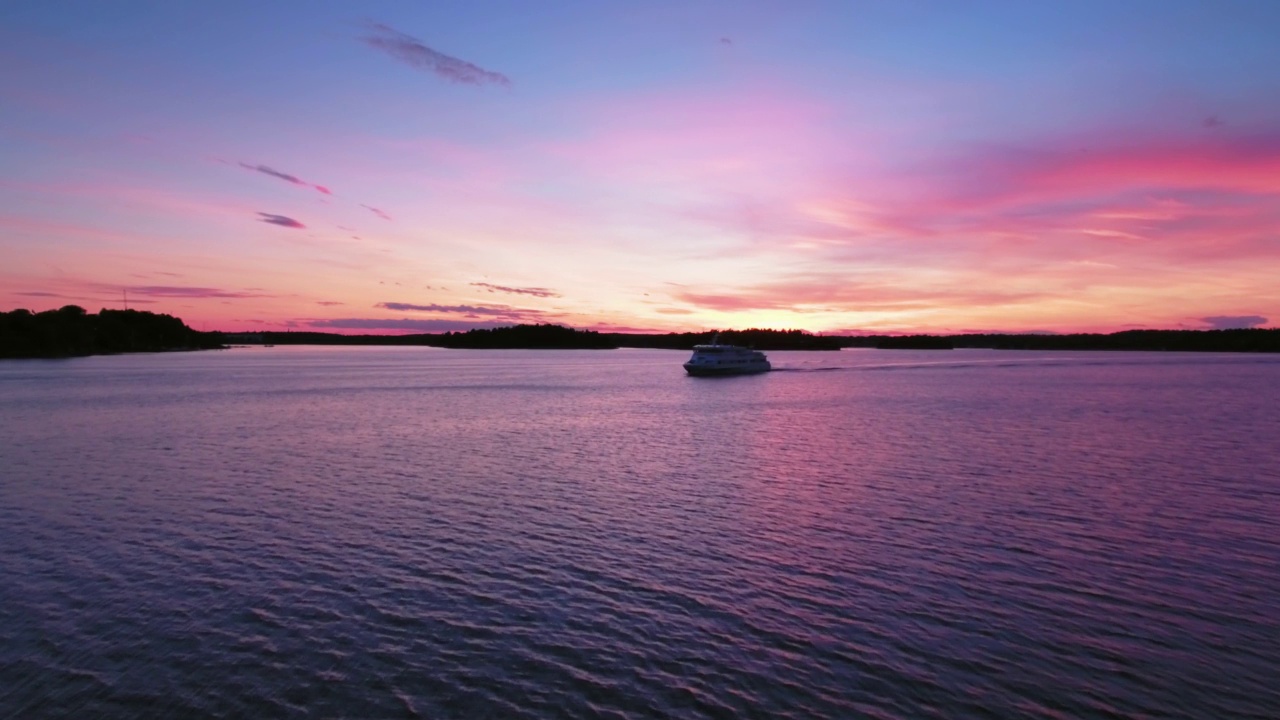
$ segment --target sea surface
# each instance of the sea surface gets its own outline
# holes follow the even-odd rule
[[[680,366],[687,354],[663,351],[453,351],[434,348],[274,348],[0,363],[0,717],[648,718],[1280,718],[1280,357],[1259,355],[984,351],[874,351],[770,354],[777,372],[740,378],[686,378]]]

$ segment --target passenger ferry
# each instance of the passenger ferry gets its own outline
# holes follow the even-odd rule
[[[749,348],[719,343],[718,332],[708,345],[695,345],[693,355],[683,366],[690,376],[715,376],[762,373],[771,370],[771,364],[763,353]]]

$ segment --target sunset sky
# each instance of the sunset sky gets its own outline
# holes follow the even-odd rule
[[[1280,2],[1055,1],[576,2],[58,1],[0,4],[0,308],[122,307],[170,313],[203,330],[295,329],[346,332],[442,331],[541,321],[603,330],[674,331],[737,327],[799,328],[819,332],[1109,331],[1136,328],[1280,327]]]

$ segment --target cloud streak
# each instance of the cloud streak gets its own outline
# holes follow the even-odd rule
[[[1267,323],[1268,319],[1262,316],[1252,315],[1250,316],[1211,316],[1199,318],[1200,321],[1208,325],[1211,329],[1218,330],[1255,328]]]
[[[295,185],[312,188],[325,195],[333,195],[328,187],[321,185],[308,182],[301,179],[294,175],[279,171],[267,166],[261,164],[253,165],[243,162],[239,162],[238,165],[243,168],[273,177]]]
[[[533,287],[524,288],[503,286],[480,282],[471,283],[471,286],[487,289],[490,293],[499,292],[511,294],[525,295],[543,298],[561,297],[561,295],[547,288]]]
[[[721,312],[741,312],[779,310],[797,313],[806,313],[926,310],[940,306],[991,307],[1007,306],[1045,298],[1049,293],[1004,289],[980,290],[951,286],[911,288],[889,283],[867,283],[841,276],[813,274],[797,276],[787,280],[719,292],[683,290],[672,294],[675,299],[699,309]]]
[[[464,331],[472,329],[485,329],[512,326],[515,322],[498,320],[478,321],[447,319],[415,319],[393,318],[384,319],[370,318],[337,318],[339,319],[314,320],[307,323],[310,327],[346,330],[384,330],[414,332],[441,332]]]
[[[307,227],[296,219],[281,215],[262,212],[256,213],[261,216],[260,221],[266,223],[277,225],[290,228],[301,229]]]
[[[516,321],[542,318],[545,314],[539,310],[517,308],[505,305],[452,305],[430,304],[424,305],[394,302],[379,302],[375,307],[401,312],[425,312],[460,315],[471,318],[490,317],[498,317]]]
[[[389,214],[378,208],[365,204],[361,204],[361,207],[365,208],[384,220],[391,221],[393,220]]]
[[[264,298],[273,296],[265,293],[244,291],[235,291],[216,288],[202,287],[170,286],[132,286],[125,288],[130,294],[145,297],[182,298]]]
[[[1236,138],[1217,137],[1188,140],[1132,139],[1120,135],[1096,138],[1084,148],[1073,148],[1062,142],[1045,144],[1038,148],[1001,148],[982,151],[935,169],[935,177],[942,174],[950,183],[950,196],[940,198],[946,210],[994,209],[1072,197],[1090,197],[1129,190],[1208,190],[1269,195],[1280,193],[1280,133]]]
[[[433,73],[444,79],[457,84],[479,85],[492,84],[510,87],[511,81],[505,75],[484,69],[472,63],[445,54],[426,46],[419,40],[384,24],[371,24],[370,29],[374,32],[361,39],[364,43],[415,69]]]

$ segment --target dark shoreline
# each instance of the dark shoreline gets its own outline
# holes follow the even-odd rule
[[[0,314],[0,359],[52,359],[141,352],[172,352],[227,348],[229,344],[371,346],[425,346],[458,349],[595,349],[640,348],[688,351],[696,345],[718,341],[768,351],[836,351],[846,348],[937,350],[972,348],[1011,350],[1142,351],[1280,353],[1280,329],[1180,330],[1130,330],[1107,334],[972,334],[950,335],[816,335],[802,331],[757,329],[657,334],[596,332],[549,324],[525,325],[434,334],[392,335],[346,335],[317,332],[198,332],[173,316],[133,310],[105,310],[93,315],[78,306],[69,306],[36,314],[23,309]]]
[[[1196,352],[1280,352],[1280,329],[1235,329],[1231,330],[1135,330],[1106,334],[984,334],[899,336],[877,335],[852,336],[814,335],[797,331],[727,331],[721,334],[721,341],[766,350],[836,351],[845,348],[908,349],[965,349]],[[424,346],[464,349],[602,349],[633,348],[691,350],[694,345],[710,342],[713,333],[632,334],[579,331],[556,335],[556,342],[538,342],[535,335],[526,336],[521,344],[497,331],[471,331],[467,333],[400,335],[343,335],[313,332],[276,332],[230,333],[223,336],[229,343],[273,345]],[[549,326],[517,326],[523,328],[544,328]]]
[[[201,332],[192,329],[174,316],[134,310],[102,310],[96,314],[89,314],[80,306],[69,305],[57,310],[35,313],[22,309],[0,314],[0,359],[62,359],[78,357],[145,352],[174,352],[227,348],[221,334]]]
[[[281,345],[358,345],[425,346],[458,349],[602,349],[635,348],[666,349],[688,351],[695,345],[710,343],[718,334],[720,342],[746,346],[765,351],[782,350],[837,351],[842,347],[837,337],[814,335],[806,332],[753,329],[737,331],[655,334],[607,333],[587,330],[576,330],[557,325],[543,324],[476,330],[454,333],[398,335],[345,335],[316,332],[256,332],[223,334],[227,342],[242,344]]]
[[[968,334],[945,336],[916,335],[842,338],[845,347],[877,347],[883,349],[920,349],[975,348],[1009,350],[1147,351],[1156,352],[1240,352],[1269,353],[1280,352],[1280,329],[1228,329],[1224,330],[1130,330],[1107,334],[1076,333],[1072,334]]]

